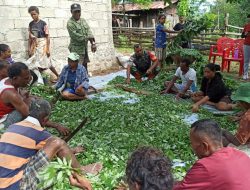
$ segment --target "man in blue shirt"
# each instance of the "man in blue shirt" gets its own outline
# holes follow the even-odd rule
[[[79,62],[79,57],[80,57],[77,53],[73,52],[69,54],[68,59],[68,65],[66,65],[63,69],[61,73],[58,81],[55,87],[58,91],[60,91],[63,98],[69,100],[81,100],[86,99],[87,94],[89,86],[89,81],[87,72],[85,68],[85,67],[80,64],[78,64]]]
[[[169,30],[165,28],[164,24],[166,20],[166,16],[163,14],[161,14],[158,18],[158,22],[159,22],[156,27],[156,31],[155,46],[155,53],[157,58],[159,62],[159,66],[163,67],[162,66],[163,62],[165,62],[166,54],[167,36],[166,32],[167,33],[178,33],[182,31],[175,31]]]

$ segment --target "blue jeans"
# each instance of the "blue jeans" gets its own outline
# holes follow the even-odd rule
[[[246,75],[247,77],[249,68],[250,60],[250,45],[244,45],[244,68],[243,73],[245,77]]]

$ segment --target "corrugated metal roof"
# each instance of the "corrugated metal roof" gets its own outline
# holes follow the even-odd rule
[[[135,4],[125,4],[125,11],[134,11],[139,10],[156,9],[163,9],[169,6],[169,4],[164,4],[164,1],[156,1],[154,2],[153,2],[147,7],[141,5]],[[123,5],[121,4],[117,5],[115,5],[112,9],[112,11],[123,11]],[[178,0],[172,0],[172,3],[174,3],[178,2]]]

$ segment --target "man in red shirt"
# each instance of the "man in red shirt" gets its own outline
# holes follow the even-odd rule
[[[148,80],[150,80],[154,78],[159,72],[160,68],[158,67],[159,65],[159,63],[155,55],[153,54],[149,51],[143,51],[141,45],[137,44],[134,47],[134,52],[135,52],[130,58],[129,63],[127,67],[127,76],[126,83],[129,84],[130,84],[130,74],[132,74],[138,82],[142,82],[142,78],[147,77]]]
[[[174,190],[249,190],[250,186],[250,158],[244,153],[240,151],[230,147],[223,148],[222,141],[222,133],[221,129],[217,123],[213,121],[208,119],[198,121],[193,124],[190,133],[191,144],[192,148],[199,159],[192,167],[188,172],[183,181],[175,185]]]
[[[242,34],[242,38],[245,38],[244,47],[244,70],[243,79],[246,80],[249,78],[248,72],[249,68],[250,58],[250,13],[247,17],[247,23],[244,27]]]

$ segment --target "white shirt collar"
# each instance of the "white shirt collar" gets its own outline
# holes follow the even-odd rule
[[[39,121],[35,118],[30,116],[29,116],[24,120],[30,122],[36,125],[37,126],[41,127],[41,125]]]

